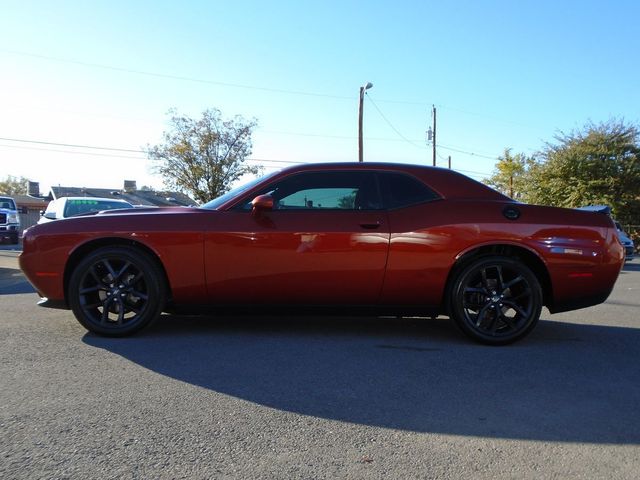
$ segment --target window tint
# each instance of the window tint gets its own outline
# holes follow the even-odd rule
[[[301,190],[293,193],[280,199],[278,204],[280,209],[317,208],[344,209],[354,209],[355,198],[358,188],[342,187],[314,188]]]
[[[386,172],[380,172],[379,175],[380,188],[383,202],[385,208],[392,209],[429,201],[436,199],[438,195],[416,178],[405,174]]]
[[[346,210],[368,210],[381,208],[375,177],[372,172],[358,172],[341,171],[337,172],[313,172],[297,174],[270,185],[255,195],[268,194],[274,198],[274,210],[317,210],[321,209]],[[250,210],[252,198],[246,198],[239,209]]]

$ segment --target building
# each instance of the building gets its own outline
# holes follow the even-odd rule
[[[198,203],[186,195],[179,192],[160,191],[148,190],[137,190],[136,181],[124,180],[123,189],[75,187],[55,186],[51,187],[50,191],[46,199],[49,201],[63,197],[94,197],[111,198],[124,200],[135,206],[154,206],[158,207],[181,206],[196,206]]]
[[[28,195],[12,195],[18,209],[18,212],[20,216],[20,226],[21,230],[20,235],[22,234],[22,230],[27,228],[37,223],[41,214],[46,208],[49,202],[39,194],[39,184],[36,182],[29,182]]]
[[[96,197],[120,199],[124,200],[135,206],[152,206],[159,207],[182,206],[196,206],[198,202],[179,192],[144,190],[137,190],[136,181],[125,180],[122,189],[53,186],[46,195],[40,195],[38,182],[29,182],[29,195],[13,195],[21,216],[21,228],[25,229],[37,223],[41,214],[46,208],[49,202],[55,199],[63,197]]]

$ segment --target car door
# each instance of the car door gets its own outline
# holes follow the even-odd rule
[[[450,229],[441,229],[440,225],[447,225],[449,215],[439,195],[418,179],[409,174],[397,172],[380,172],[379,179],[383,203],[387,209],[390,232],[390,244],[384,286],[380,301],[383,305],[399,305],[404,307],[416,305],[439,305],[451,263],[451,244],[453,240]]]
[[[208,294],[212,301],[218,303],[272,304],[327,304],[352,305],[377,303],[381,291],[390,238],[386,212],[382,209],[375,175],[368,171],[319,171],[298,173],[275,182],[257,193],[271,195],[274,203],[273,209],[257,211],[251,207],[252,195],[236,206],[222,213],[220,223],[208,225],[205,235],[205,260]]]

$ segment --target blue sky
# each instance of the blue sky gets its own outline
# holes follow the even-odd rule
[[[633,1],[488,1],[484,2],[376,1],[269,2],[249,1],[175,2],[143,1],[46,2],[3,2],[0,23],[0,179],[8,175],[29,177],[45,189],[52,184],[119,188],[125,178],[160,188],[163,180],[151,172],[149,160],[135,151],[160,141],[170,107],[193,117],[214,106],[230,117],[237,114],[258,120],[251,159],[269,171],[296,162],[357,161],[357,124],[358,88],[370,80],[373,84],[364,105],[365,160],[432,164],[431,146],[426,144],[425,132],[431,123],[431,105],[437,107],[438,161],[442,167],[451,154],[453,167],[478,179],[488,175],[505,147],[531,155],[559,132],[579,129],[589,121],[602,122],[614,117],[640,123],[640,75],[637,20],[640,16],[640,3]]]

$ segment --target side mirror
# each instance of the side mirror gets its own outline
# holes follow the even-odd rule
[[[266,194],[264,195],[260,195],[254,198],[251,203],[252,205],[252,209],[253,213],[256,213],[265,211],[269,211],[273,210],[274,204],[274,200],[272,196]]]
[[[46,212],[42,215],[46,218],[50,220],[54,220],[58,217],[56,217],[56,213],[52,211],[53,212]]]

